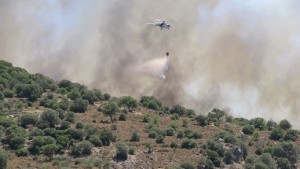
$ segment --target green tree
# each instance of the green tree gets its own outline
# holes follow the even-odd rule
[[[92,153],[91,149],[92,151],[93,144],[91,142],[87,141],[82,141],[80,142],[75,144],[72,148],[72,155],[76,156],[85,155],[90,155]]]
[[[290,164],[295,164],[297,161],[298,154],[297,147],[291,142],[285,142],[278,144],[273,148],[273,152],[272,155],[277,158],[286,158],[292,163]]]
[[[51,128],[55,127],[55,123],[56,125],[59,121],[58,113],[55,111],[48,109],[44,111],[41,115],[41,120],[42,120],[48,123],[50,127],[53,127]]]
[[[43,91],[41,87],[42,86],[40,86],[36,84],[17,84],[16,86],[15,84],[14,90],[16,91],[17,97],[23,97],[28,98],[29,101],[36,101],[41,96]]]
[[[116,115],[117,111],[118,113],[119,108],[117,104],[111,101],[110,101],[104,105],[102,109],[102,111],[105,115],[110,117],[112,124],[113,122],[113,116]]]
[[[22,116],[21,116],[19,120],[21,126],[25,128],[26,126],[30,124],[34,126],[38,121],[38,116],[33,114],[26,114]]]
[[[55,144],[49,144],[41,147],[43,154],[47,156],[50,160],[54,157],[53,156],[55,153],[57,149],[57,145]]]
[[[179,114],[177,115],[182,116],[186,115],[186,108],[182,106],[177,104],[178,105],[174,105],[170,110],[170,113],[173,114]]]
[[[138,106],[138,103],[137,102],[133,97],[129,96],[124,96],[120,98],[119,101],[119,106],[126,106],[129,112],[133,112],[131,111]]]
[[[74,112],[66,112],[64,116],[66,117],[64,117],[66,121],[71,122],[69,123],[74,123],[75,121],[75,117],[76,119]]]
[[[70,107],[70,110],[74,112],[80,112],[82,113],[86,111],[88,106],[88,102],[85,100],[80,98],[76,98],[78,99],[75,99],[72,103]]]
[[[284,119],[285,120],[281,120],[279,123],[279,127],[283,129],[284,130],[290,129],[292,126],[289,121],[288,121]]]
[[[117,148],[116,153],[116,158],[122,160],[127,160],[128,156],[128,148],[126,144],[121,142],[120,142],[116,144],[116,150]]]
[[[227,164],[232,164],[234,160],[234,157],[232,151],[228,150],[226,152],[225,150],[223,161]]]
[[[291,165],[290,161],[286,158],[279,158],[275,161],[277,161],[278,168],[281,169],[291,169]]]
[[[250,124],[251,124],[256,128],[260,130],[264,130],[266,127],[266,123],[264,119],[262,118],[256,117],[258,118],[255,118],[251,120],[250,119]]]
[[[242,130],[243,133],[247,135],[252,135],[255,129],[252,125],[248,124],[249,125],[245,125]]]
[[[275,140],[281,140],[279,139],[284,138],[284,134],[285,134],[284,130],[281,128],[278,127],[273,129],[272,130],[270,134],[270,139]]]

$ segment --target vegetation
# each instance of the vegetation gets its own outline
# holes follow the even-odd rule
[[[284,119],[278,122],[261,118],[248,119],[242,118],[237,118],[227,115],[225,111],[216,108],[205,114],[200,114],[179,104],[169,107],[164,106],[158,99],[152,96],[142,96],[139,101],[130,96],[115,97],[96,89],[89,90],[86,86],[66,80],[56,82],[40,74],[31,74],[21,68],[14,67],[8,62],[0,61],[0,168],[41,168],[100,168],[122,166],[129,168],[133,161],[144,161],[143,166],[135,166],[139,168],[196,168],[229,168],[233,167],[244,168],[294,168],[299,165],[298,159],[299,153],[299,131],[294,129],[290,122]],[[140,165],[138,162],[133,165]]]

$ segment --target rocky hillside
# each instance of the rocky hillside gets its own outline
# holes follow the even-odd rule
[[[300,168],[299,159],[299,150],[300,144],[299,131],[292,128],[291,124],[286,119],[276,122],[259,118],[249,119],[233,117],[221,110],[216,108],[210,112],[203,114],[196,112],[181,105],[175,105],[171,107],[164,106],[159,100],[152,96],[144,96],[138,99],[130,96],[114,97],[97,89],[90,89],[83,85],[66,80],[57,82],[40,74],[31,74],[21,68],[14,67],[11,63],[0,60],[0,168],[26,168],[30,169],[37,168],[45,169],[49,168],[102,168],[106,169],[111,168],[140,168],[201,169],[219,168],[274,169],[279,168],[283,169]]]

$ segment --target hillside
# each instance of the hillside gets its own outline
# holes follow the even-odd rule
[[[277,123],[271,120],[259,118],[249,119],[232,117],[224,111],[216,108],[204,115],[180,105],[169,107],[164,106],[159,100],[152,96],[144,96],[138,99],[130,96],[116,97],[97,89],[90,89],[86,86],[66,80],[62,80],[57,82],[40,74],[31,74],[21,68],[15,67],[10,63],[0,60],[0,168],[26,168],[30,169],[35,168],[47,169],[58,168],[131,168],[154,168],[191,169],[228,168],[232,169],[239,168],[253,169],[276,168],[300,168],[299,157],[300,144],[299,131],[292,128],[291,124],[284,119]]]

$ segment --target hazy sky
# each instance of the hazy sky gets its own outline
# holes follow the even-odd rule
[[[65,78],[104,90],[115,95],[133,95],[137,97],[144,95],[155,95],[168,105],[178,103],[193,108],[201,113],[206,113],[214,107],[223,108],[237,116],[250,117],[259,116],[276,120],[287,118],[295,125],[300,119],[300,82],[299,78],[300,22],[300,2],[296,0],[253,0],[249,1],[231,0],[192,0],[188,1],[176,0],[152,1],[128,0],[113,0],[107,1],[101,0],[33,0],[22,1],[14,0],[0,0],[0,58],[11,62],[17,66],[24,67],[32,73],[39,72],[57,80]],[[163,59],[167,49],[170,53],[170,64],[166,80],[159,80],[146,74],[142,74],[136,71],[140,66],[151,62],[155,59]],[[171,23],[171,29],[165,33],[146,24],[153,19],[165,19]],[[166,49],[165,38],[168,44]]]

